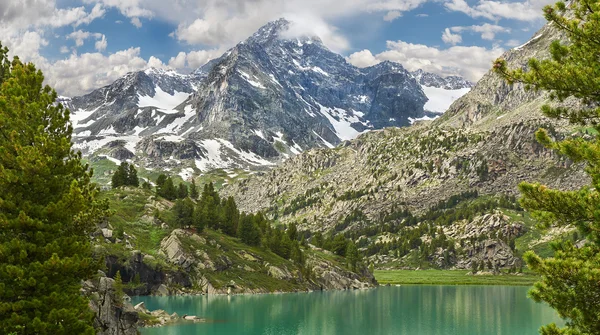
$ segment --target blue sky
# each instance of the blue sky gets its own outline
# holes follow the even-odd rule
[[[501,0],[344,0],[179,0],[175,1],[153,0],[3,0],[0,4],[0,36],[4,36],[2,42],[23,59],[35,62],[46,74],[47,80],[60,94],[79,95],[108,84],[129,71],[141,70],[150,66],[170,68],[180,72],[187,72],[202,65],[253,33],[258,28],[269,21],[281,17],[291,18],[303,33],[319,35],[327,46],[347,57],[348,61],[357,66],[369,66],[383,60],[398,61],[411,70],[419,68],[444,75],[458,74],[475,81],[489,68],[490,62],[506,50],[525,42],[544,24],[540,8],[554,1],[542,0],[515,1]]]

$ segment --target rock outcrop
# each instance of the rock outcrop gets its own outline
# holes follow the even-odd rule
[[[139,317],[137,312],[131,304],[125,299],[119,301],[115,293],[114,280],[101,274],[98,279],[85,282],[83,286],[84,293],[90,296],[90,307],[95,314],[94,322],[94,326],[97,330],[97,334],[102,335],[135,335],[139,334],[138,329],[139,325]]]

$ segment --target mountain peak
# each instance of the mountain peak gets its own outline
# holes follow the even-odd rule
[[[281,18],[276,20],[269,22],[260,28],[248,39],[248,41],[257,42],[259,43],[269,41],[278,38],[281,34],[289,29],[291,22],[285,18]]]

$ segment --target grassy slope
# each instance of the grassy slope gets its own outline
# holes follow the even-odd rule
[[[201,245],[191,239],[182,238],[182,242],[190,254],[195,254],[197,250],[205,252],[214,263],[223,257],[228,258],[234,264],[223,271],[212,271],[206,270],[202,273],[211,283],[217,289],[224,287],[232,280],[246,288],[271,291],[287,291],[306,290],[306,286],[295,282],[277,279],[268,275],[265,265],[271,265],[293,271],[297,269],[294,263],[279,256],[264,248],[252,247],[242,243],[239,239],[210,229],[206,229],[199,235],[208,242]],[[173,224],[174,219],[168,209],[161,210],[158,214],[161,220],[170,226],[165,230],[158,225],[141,218],[145,215],[152,215],[153,209],[147,209],[146,205],[153,196],[153,192],[139,188],[135,189],[127,188],[100,192],[100,199],[107,199],[114,214],[108,219],[115,231],[122,231],[127,234],[135,237],[132,242],[134,250],[139,250],[147,254],[155,256],[156,265],[164,269],[175,269],[158,252],[160,248],[160,242],[177,226]],[[103,241],[99,243],[106,249],[109,254],[118,256],[124,262],[128,261],[130,251],[126,249],[124,243],[107,243]],[[313,254],[338,266],[345,267],[344,258],[311,250],[305,250],[307,257]],[[255,259],[248,259],[243,257],[243,253],[250,253]],[[166,200],[157,199],[163,205],[170,205]]]
[[[529,286],[539,279],[537,276],[531,274],[515,275],[477,275],[479,276],[468,275],[469,270],[421,270],[417,271],[409,270],[376,270],[374,274],[380,284],[411,284],[434,285],[512,285]]]

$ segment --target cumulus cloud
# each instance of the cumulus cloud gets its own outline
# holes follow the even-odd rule
[[[476,5],[471,6],[464,0],[447,0],[444,5],[448,10],[462,12],[473,18],[484,18],[495,21],[502,19],[508,19],[524,21],[533,21],[542,19],[542,8],[546,5],[557,2],[554,0],[527,0],[523,2],[515,2],[480,0]]]
[[[453,34],[448,27],[443,31],[442,35],[442,39],[446,44],[450,44],[454,45],[458,44],[462,42],[462,36],[459,34]]]
[[[141,70],[147,68],[148,64],[144,59],[140,57],[140,48],[131,48],[106,56],[100,53],[87,53],[79,55],[73,54],[68,58],[51,63],[45,62],[37,65],[43,70],[49,84],[53,87],[61,94],[72,96],[84,94],[96,88],[107,85],[131,71]]]
[[[104,51],[107,47],[107,42],[106,37],[103,33],[101,37],[95,44],[95,49],[100,52]]]
[[[384,21],[390,22],[402,16],[402,13],[399,11],[390,11],[383,17]]]
[[[359,51],[352,54],[346,58],[347,62],[361,68],[367,67],[375,65],[381,61],[373,55],[370,50],[364,49],[366,50]]]
[[[436,73],[443,76],[454,75],[460,75],[471,81],[478,81],[491,67],[492,61],[501,55],[504,51],[502,48],[496,47],[489,49],[483,47],[473,46],[455,46],[445,49],[441,49],[421,44],[415,44],[402,41],[387,41],[387,50],[376,55],[372,55],[370,51],[365,50],[352,54],[347,58],[349,62],[356,66],[363,67],[373,65],[379,62],[387,60],[398,62],[411,71],[422,69],[426,71]]]
[[[473,32],[481,34],[481,38],[485,40],[493,40],[496,34],[501,33],[510,33],[511,31],[510,29],[502,26],[485,23],[481,25],[463,26],[459,26],[451,27],[450,29],[452,32],[459,33],[467,31]]]
[[[177,70],[192,70],[196,69],[205,64],[209,61],[219,56],[225,52],[221,49],[210,49],[208,50],[204,50],[192,51],[188,53],[184,52],[180,52],[177,56],[170,58],[168,65],[171,68]]]
[[[132,26],[133,24],[136,28],[140,28],[142,27],[142,23],[140,19],[137,17],[135,17],[131,19],[131,20]]]
[[[103,34],[97,33],[93,33],[81,30],[78,30],[71,33],[66,36],[66,39],[70,39],[75,41],[75,45],[78,47],[83,46],[85,40],[91,37],[95,37],[97,39],[101,39],[103,36]]]
[[[303,29],[308,30],[316,26],[327,25],[328,35],[320,36],[324,44],[332,49],[341,50],[344,46],[346,38],[333,26],[329,24],[332,20],[351,17],[364,13],[380,13],[388,20],[392,20],[398,17],[404,12],[411,10],[430,0],[348,0],[342,3],[338,0],[255,0],[250,2],[243,0],[211,0],[199,3],[195,2],[193,6],[189,6],[190,0],[180,0],[167,9],[163,8],[165,4],[161,1],[147,0],[149,8],[154,8],[155,14],[166,20],[177,23],[178,27],[173,35],[177,40],[194,45],[205,45],[223,47],[228,47],[244,39],[267,22],[283,17],[294,19],[302,18],[298,21],[306,25]]]
[[[136,0],[85,0],[82,2],[89,4],[94,3],[103,5],[107,7],[112,7],[116,8],[124,15],[130,18],[137,17],[145,17],[149,18],[154,16],[154,12],[146,7],[151,4],[152,1]],[[164,1],[167,3],[171,3],[171,1]]]

